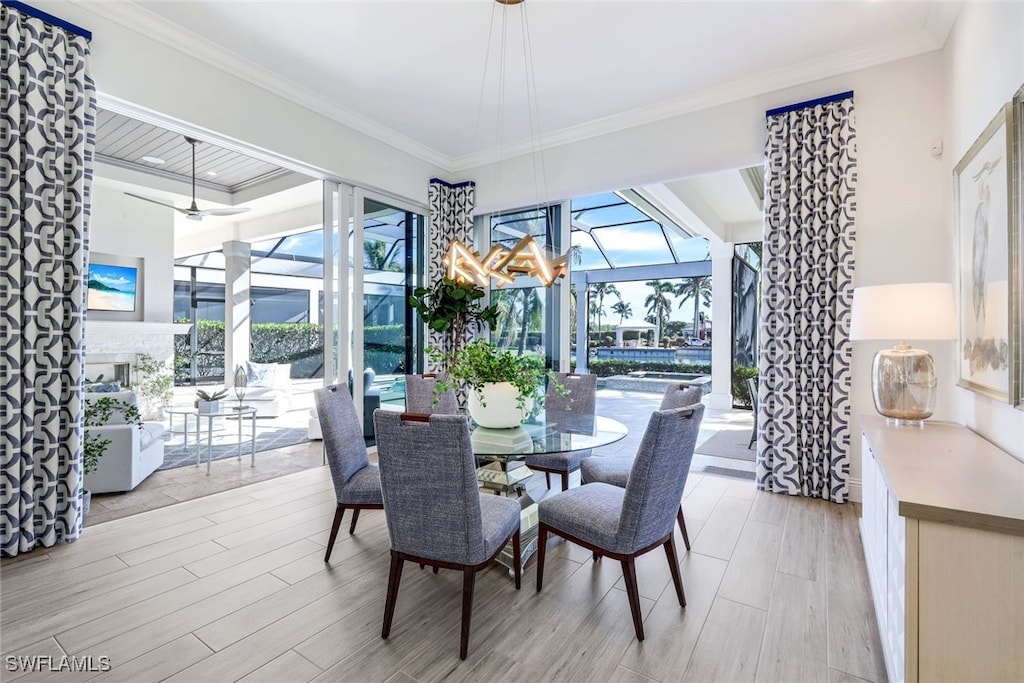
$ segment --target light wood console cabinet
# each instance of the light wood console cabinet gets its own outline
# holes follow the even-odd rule
[[[881,417],[865,416],[862,420],[863,507],[860,530],[889,679],[900,682],[1024,681],[1024,464],[960,425],[928,421],[923,428],[890,425]]]

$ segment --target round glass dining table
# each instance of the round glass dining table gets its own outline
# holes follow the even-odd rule
[[[529,455],[587,450],[609,445],[623,439],[629,431],[624,424],[607,417],[542,412],[517,427],[502,429],[491,429],[471,424],[471,444],[478,463],[478,477],[481,487],[500,493],[525,493],[525,484],[532,474],[523,461]]]

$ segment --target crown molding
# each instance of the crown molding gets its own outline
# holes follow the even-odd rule
[[[74,4],[182,53],[196,58],[238,78],[442,169],[449,174],[460,174],[472,169],[501,161],[654,123],[689,113],[746,99],[875,66],[942,48],[962,4],[958,2],[933,4],[917,36],[866,49],[852,51],[752,76],[659,103],[562,129],[533,140],[525,140],[502,145],[500,154],[494,148],[456,157],[448,156],[348,108],[329,101],[317,93],[301,87],[246,59],[161,17],[134,2],[99,3],[86,0],[68,0]]]
[[[199,60],[291,102],[315,112],[419,159],[446,169],[450,163],[449,157],[345,107],[336,104],[309,90],[297,86],[290,81],[216,44],[164,19],[134,2],[90,2],[86,0],[68,0],[84,9],[156,41],[176,51]]]
[[[664,102],[563,129],[541,137],[538,146],[528,140],[502,146],[501,157],[492,149],[451,159],[452,172],[459,173],[481,166],[544,150],[654,123],[682,115],[766,94],[941,49],[956,14],[955,10],[950,16],[942,16],[946,26],[944,34],[935,24],[912,40],[894,41],[882,46],[853,51],[740,79],[720,86],[689,94]]]

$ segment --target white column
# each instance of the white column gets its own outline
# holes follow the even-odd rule
[[[589,309],[589,287],[584,278],[580,278],[576,284],[576,371],[582,374],[588,371],[589,354],[587,328],[587,313]]]
[[[226,386],[232,386],[235,369],[250,359],[250,330],[251,298],[250,283],[251,247],[249,243],[238,241],[228,241],[223,244],[223,251],[225,259],[225,352],[224,361]]]
[[[712,361],[712,389],[709,399],[709,407],[719,409],[732,409],[731,383],[732,367],[732,264],[734,253],[734,243],[717,243],[711,242],[712,270],[712,305],[711,309],[712,329],[711,357]]]

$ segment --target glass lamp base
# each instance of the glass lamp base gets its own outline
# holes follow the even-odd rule
[[[919,424],[934,413],[937,383],[932,356],[926,351],[907,347],[879,351],[874,357],[872,368],[872,392],[876,410],[883,416],[896,420],[898,424]]]

